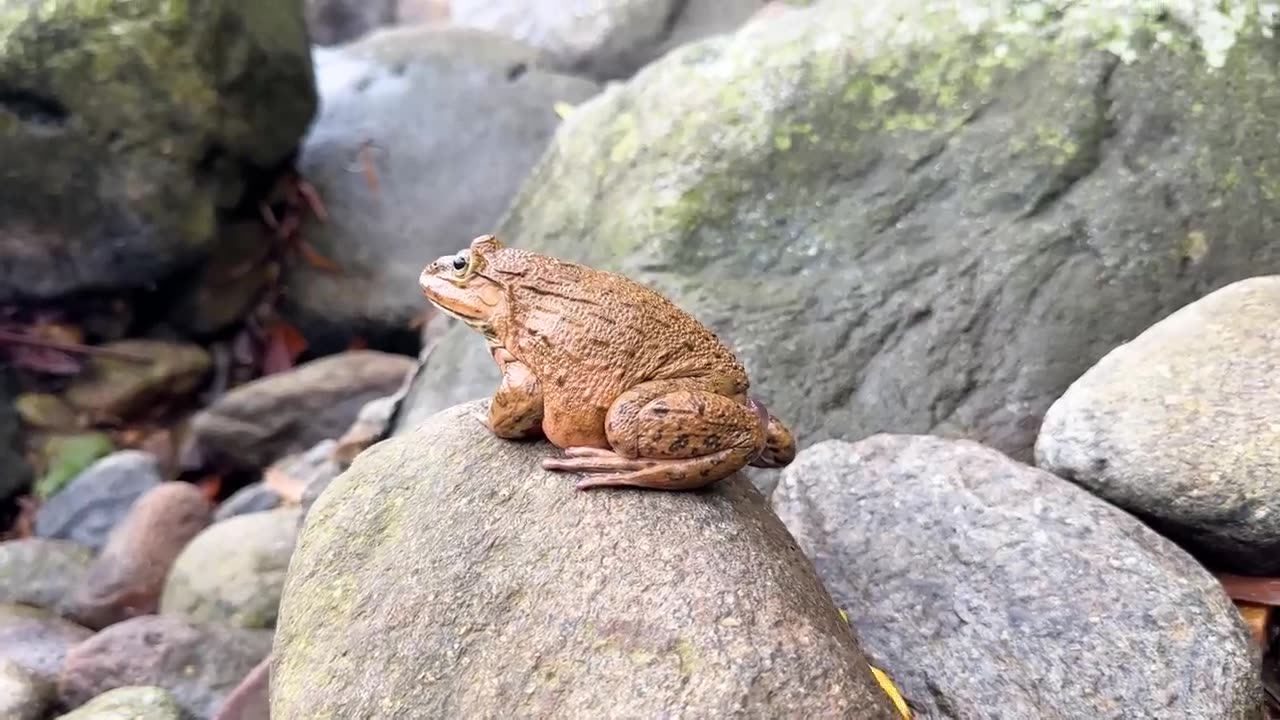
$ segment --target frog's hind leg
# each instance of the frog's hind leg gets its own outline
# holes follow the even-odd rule
[[[577,484],[578,489],[612,486],[631,486],[671,490],[695,489],[721,480],[746,465],[765,443],[764,430],[754,410],[728,397],[697,388],[689,380],[670,380],[646,383],[622,395],[611,407],[606,420],[606,432],[613,451],[590,448],[567,448],[565,458],[547,458],[542,465],[551,470],[580,472],[589,475]]]

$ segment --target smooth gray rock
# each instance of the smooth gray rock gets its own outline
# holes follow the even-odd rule
[[[70,541],[41,538],[24,538],[0,543],[0,603],[16,603],[57,610],[83,580],[93,559],[93,552],[88,548]]]
[[[191,422],[191,444],[201,456],[252,468],[264,468],[289,454],[306,451],[319,442],[341,436],[357,417],[360,410],[368,401],[394,393],[414,369],[414,361],[407,356],[370,350],[355,350],[318,358],[285,371],[266,376],[234,388],[194,415]]]
[[[0,604],[0,659],[9,659],[42,680],[52,681],[57,675],[70,649],[94,634],[91,630],[69,621],[46,609],[14,604]]]
[[[1280,113],[1274,112],[1280,67],[1271,60],[1275,44],[1254,19],[1235,32],[1216,31],[1217,9],[1184,26],[1174,4],[1164,21],[1137,6],[1050,2],[1018,22],[987,2],[876,4],[843,0],[750,23],[734,34],[685,45],[573,110],[496,230],[508,243],[625,274],[664,292],[731,343],[748,367],[754,393],[807,444],[888,430],[976,439],[1028,462],[1043,412],[1098,358],[1180,306],[1241,277],[1280,270],[1280,204],[1260,200],[1280,193],[1280,145],[1251,139],[1280,136]],[[479,336],[460,326],[440,341],[401,411],[400,431],[460,400],[485,397],[497,388],[497,374]],[[1213,41],[1197,50],[1201,31]]]
[[[23,2],[6,0],[0,19],[0,153],[6,168],[0,175],[0,303],[22,297],[51,298],[77,291],[148,287],[202,260],[217,246],[217,211],[230,209],[244,198],[247,180],[268,174],[291,157],[315,112],[317,99],[301,0],[261,3],[215,0],[197,3],[129,0]]]
[[[1036,446],[1037,464],[1142,517],[1216,567],[1246,574],[1280,573],[1280,275],[1236,282],[1171,314],[1108,355],[1076,381],[1047,413]]]
[[[177,558],[167,578],[159,606],[160,613],[184,616],[199,621],[217,622],[243,628],[273,628],[276,623],[280,596],[298,532],[301,507],[295,506],[237,516],[211,525],[193,539]]]
[[[138,498],[162,482],[157,458],[149,453],[137,450],[123,450],[99,459],[78,475],[64,488],[41,505],[36,514],[35,533],[40,537],[70,540],[96,552],[104,546],[112,529],[122,521]]]
[[[681,0],[450,0],[450,21],[454,26],[475,28],[501,33],[549,53],[557,66],[569,72],[581,73],[602,80],[612,80],[628,76],[653,55],[653,48],[661,44],[685,3]]]
[[[923,436],[877,435],[855,444],[832,440],[808,447],[785,472],[771,503],[852,623],[872,663],[887,672],[920,718],[1060,718],[1181,720],[1185,718],[1262,719],[1259,657],[1241,617],[1215,578],[1181,549],[1123,511],[1054,476],[975,443]]]
[[[59,700],[69,707],[79,707],[109,690],[129,686],[159,687],[169,692],[185,714],[201,719],[210,718],[237,683],[270,652],[272,637],[270,631],[233,628],[216,624],[192,622],[175,616],[150,615],[125,620],[102,631],[74,648],[67,656],[58,684]]]
[[[369,447],[318,499],[307,518],[286,582],[271,671],[271,713],[274,720],[333,717],[781,717],[898,718],[820,582],[762,496],[739,476],[702,492],[577,492],[571,478],[541,470],[539,459],[553,450],[546,444],[498,440],[475,420],[486,406],[477,402],[443,412],[413,433]]]
[[[220,522],[240,515],[268,511],[280,506],[282,499],[276,491],[261,482],[256,482],[242,488],[220,503],[214,514],[214,522]]]
[[[310,336],[409,331],[409,323],[427,308],[415,281],[423,266],[460,242],[493,229],[529,170],[539,158],[560,121],[554,109],[558,101],[576,104],[598,92],[593,82],[549,71],[536,51],[499,36],[476,31],[422,27],[382,29],[349,46],[316,50],[316,71],[324,106],[302,149],[298,166],[326,203],[328,220],[306,220],[301,231],[308,242],[342,269],[336,274],[296,262],[287,269],[283,311]]]

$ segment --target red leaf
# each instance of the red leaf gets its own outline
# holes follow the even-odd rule
[[[1244,576],[1222,573],[1217,576],[1228,596],[1234,600],[1274,606],[1280,606],[1280,578],[1274,577],[1260,577]]]
[[[282,321],[278,321],[268,328],[266,335],[266,348],[262,362],[262,374],[267,375],[287,370],[293,367],[298,356],[307,349],[308,344],[304,336],[293,326]]]
[[[221,490],[222,482],[221,476],[214,474],[210,474],[202,477],[194,483],[199,488],[210,503],[216,503]]]

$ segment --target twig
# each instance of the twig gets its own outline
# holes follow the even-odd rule
[[[80,344],[43,339],[12,332],[0,330],[0,344],[6,343],[24,345],[76,354],[107,357],[144,364],[150,364],[152,359],[144,356],[124,351]]]

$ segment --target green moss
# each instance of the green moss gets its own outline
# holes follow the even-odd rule
[[[45,472],[36,482],[34,490],[37,498],[47,499],[55,495],[63,489],[77,476],[99,459],[108,455],[114,451],[114,445],[110,437],[102,433],[84,433],[75,435],[55,436],[46,441],[41,451]]]

